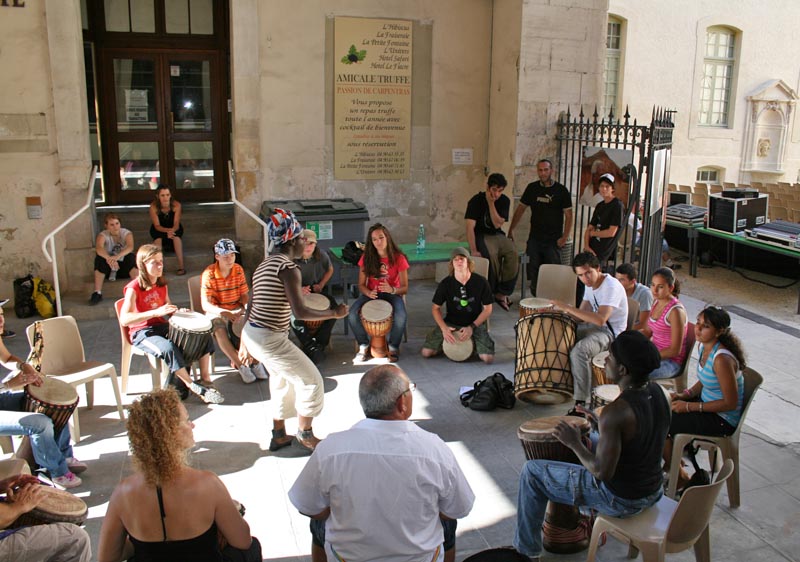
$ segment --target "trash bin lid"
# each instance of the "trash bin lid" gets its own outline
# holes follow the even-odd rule
[[[335,220],[340,219],[355,219],[368,220],[369,216],[364,204],[349,198],[338,198],[340,199],[272,200],[262,202],[261,217],[263,221],[272,214],[272,210],[277,207],[292,211],[298,220],[321,219]]]

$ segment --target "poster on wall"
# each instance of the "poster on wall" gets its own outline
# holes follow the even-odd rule
[[[405,20],[335,17],[334,29],[334,177],[341,180],[374,179],[401,179],[409,177],[410,157],[412,70],[412,22]]]
[[[579,204],[593,207],[603,199],[599,192],[599,180],[602,175],[609,173],[615,178],[614,187],[614,195],[621,200],[627,210],[631,179],[630,172],[633,160],[633,154],[632,150],[613,149],[608,147],[584,146],[582,155],[581,166]]]

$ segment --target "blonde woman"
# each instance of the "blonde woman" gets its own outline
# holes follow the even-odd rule
[[[219,477],[211,472],[191,468],[187,463],[188,452],[194,446],[193,423],[175,390],[153,390],[130,407],[127,425],[130,447],[136,472],[122,481],[113,492],[100,533],[98,560],[102,562],[117,562],[135,556],[137,561],[156,561],[191,560],[195,562],[218,562],[232,560],[261,561],[261,549],[258,540],[250,536],[250,529]]]

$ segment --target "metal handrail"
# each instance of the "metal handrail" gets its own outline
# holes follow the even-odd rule
[[[236,192],[235,171],[232,163],[229,159],[228,163],[229,177],[231,192],[231,198],[233,203],[235,204],[254,220],[262,226],[264,247],[264,255],[265,259],[269,255],[268,248],[268,234],[267,225],[259,216],[254,213],[245,205],[237,199]]]
[[[42,242],[41,248],[47,261],[53,264],[53,282],[56,298],[56,315],[60,316],[62,312],[61,301],[60,286],[58,272],[58,263],[54,240],[55,236],[77,217],[93,205],[94,199],[94,185],[97,173],[97,166],[93,166],[87,186],[87,203],[74,213],[59,226],[46,236]],[[47,250],[49,245],[50,251]]]

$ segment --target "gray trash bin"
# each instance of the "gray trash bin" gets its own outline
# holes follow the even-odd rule
[[[263,201],[260,216],[263,220],[267,221],[275,207],[282,208],[293,212],[304,227],[316,231],[318,240],[318,247],[322,250],[326,250],[331,247],[341,247],[351,240],[364,241],[366,234],[366,222],[370,219],[365,205],[350,198],[338,199],[274,200]],[[331,283],[341,284],[341,276],[338,262],[333,259],[335,270]]]

